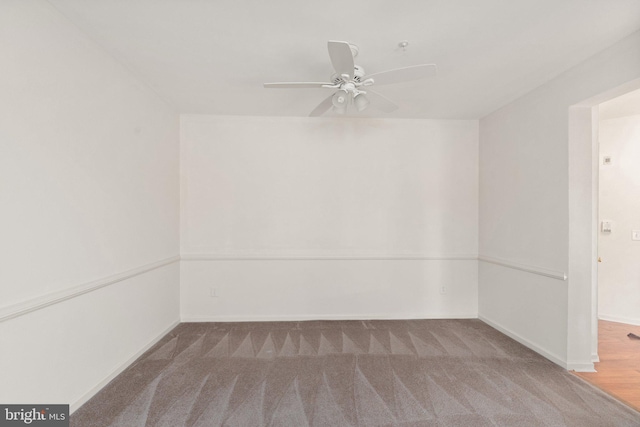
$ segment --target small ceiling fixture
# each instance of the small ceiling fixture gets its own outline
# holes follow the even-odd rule
[[[265,83],[264,88],[322,88],[335,89],[336,91],[324,100],[311,112],[310,116],[320,116],[330,109],[339,114],[346,114],[349,105],[353,105],[358,112],[364,111],[370,104],[369,96],[373,99],[375,105],[384,112],[391,112],[397,109],[397,105],[378,93],[370,89],[373,84],[381,85],[405,82],[419,79],[435,75],[437,68],[435,64],[425,64],[395,69],[367,75],[362,67],[354,63],[354,59],[358,54],[359,50],[357,46],[343,41],[328,41],[329,56],[335,72],[330,78],[330,82],[287,82]],[[408,41],[403,41],[398,45],[404,49],[408,45]]]

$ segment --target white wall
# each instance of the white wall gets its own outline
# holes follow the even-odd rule
[[[600,156],[611,156],[613,164],[606,166],[600,165],[600,185],[599,189],[600,219],[613,221],[613,232],[599,232],[599,254],[603,260],[598,269],[598,280],[599,316],[603,319],[635,324],[640,324],[640,241],[632,241],[632,230],[640,230],[640,154],[640,114],[600,121],[599,128]]]
[[[477,226],[478,180],[477,121],[461,121],[278,118],[182,116],[182,161],[181,254],[187,259],[182,262],[181,289],[182,318],[186,320],[399,317],[474,317],[477,312]],[[209,297],[212,286],[219,296]]]
[[[6,0],[0,7],[0,207],[0,293],[0,374],[0,401],[8,403],[42,402],[79,403],[99,384],[179,319],[178,220],[179,211],[178,114],[66,20],[46,1]],[[99,285],[104,287],[84,294]]]
[[[569,144],[569,107],[640,77],[640,33],[636,33],[488,116],[480,120],[480,258],[500,259],[503,265],[482,262],[479,271],[479,315],[483,319],[568,368],[588,369],[593,366],[591,351],[592,286],[590,273],[591,223],[573,219],[581,216],[591,219],[591,146],[575,147]],[[579,251],[586,253],[587,263],[580,271],[572,267]],[[541,272],[556,271],[558,279],[551,280]],[[561,279],[566,272],[569,276],[567,281]],[[517,268],[523,265],[528,272]],[[583,222],[587,224],[586,231],[582,227]]]

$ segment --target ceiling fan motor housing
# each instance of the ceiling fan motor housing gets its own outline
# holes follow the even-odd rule
[[[365,75],[365,71],[362,67],[358,65],[354,65],[354,69],[352,79],[355,82],[360,83]],[[345,82],[342,77],[342,76],[337,73],[333,73],[330,79],[330,81],[334,84],[339,84]]]

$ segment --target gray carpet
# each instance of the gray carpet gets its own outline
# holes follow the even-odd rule
[[[240,323],[182,323],[71,416],[71,427],[99,427],[312,426],[597,426],[640,426],[640,414],[613,399],[516,342],[477,320],[401,320],[397,321],[335,321]]]

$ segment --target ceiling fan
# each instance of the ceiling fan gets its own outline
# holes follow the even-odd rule
[[[330,82],[286,82],[264,83],[264,88],[325,88],[335,90],[332,94],[321,102],[310,114],[310,116],[319,116],[331,109],[340,114],[345,114],[349,105],[353,105],[358,112],[365,110],[370,104],[370,97],[376,107],[385,112],[391,112],[397,109],[397,105],[382,95],[370,89],[372,85],[382,85],[406,82],[431,76],[436,74],[437,68],[435,64],[424,64],[390,70],[367,75],[362,67],[355,65],[354,60],[358,53],[358,47],[345,41],[328,41],[328,48],[329,56],[335,72],[330,78]]]

